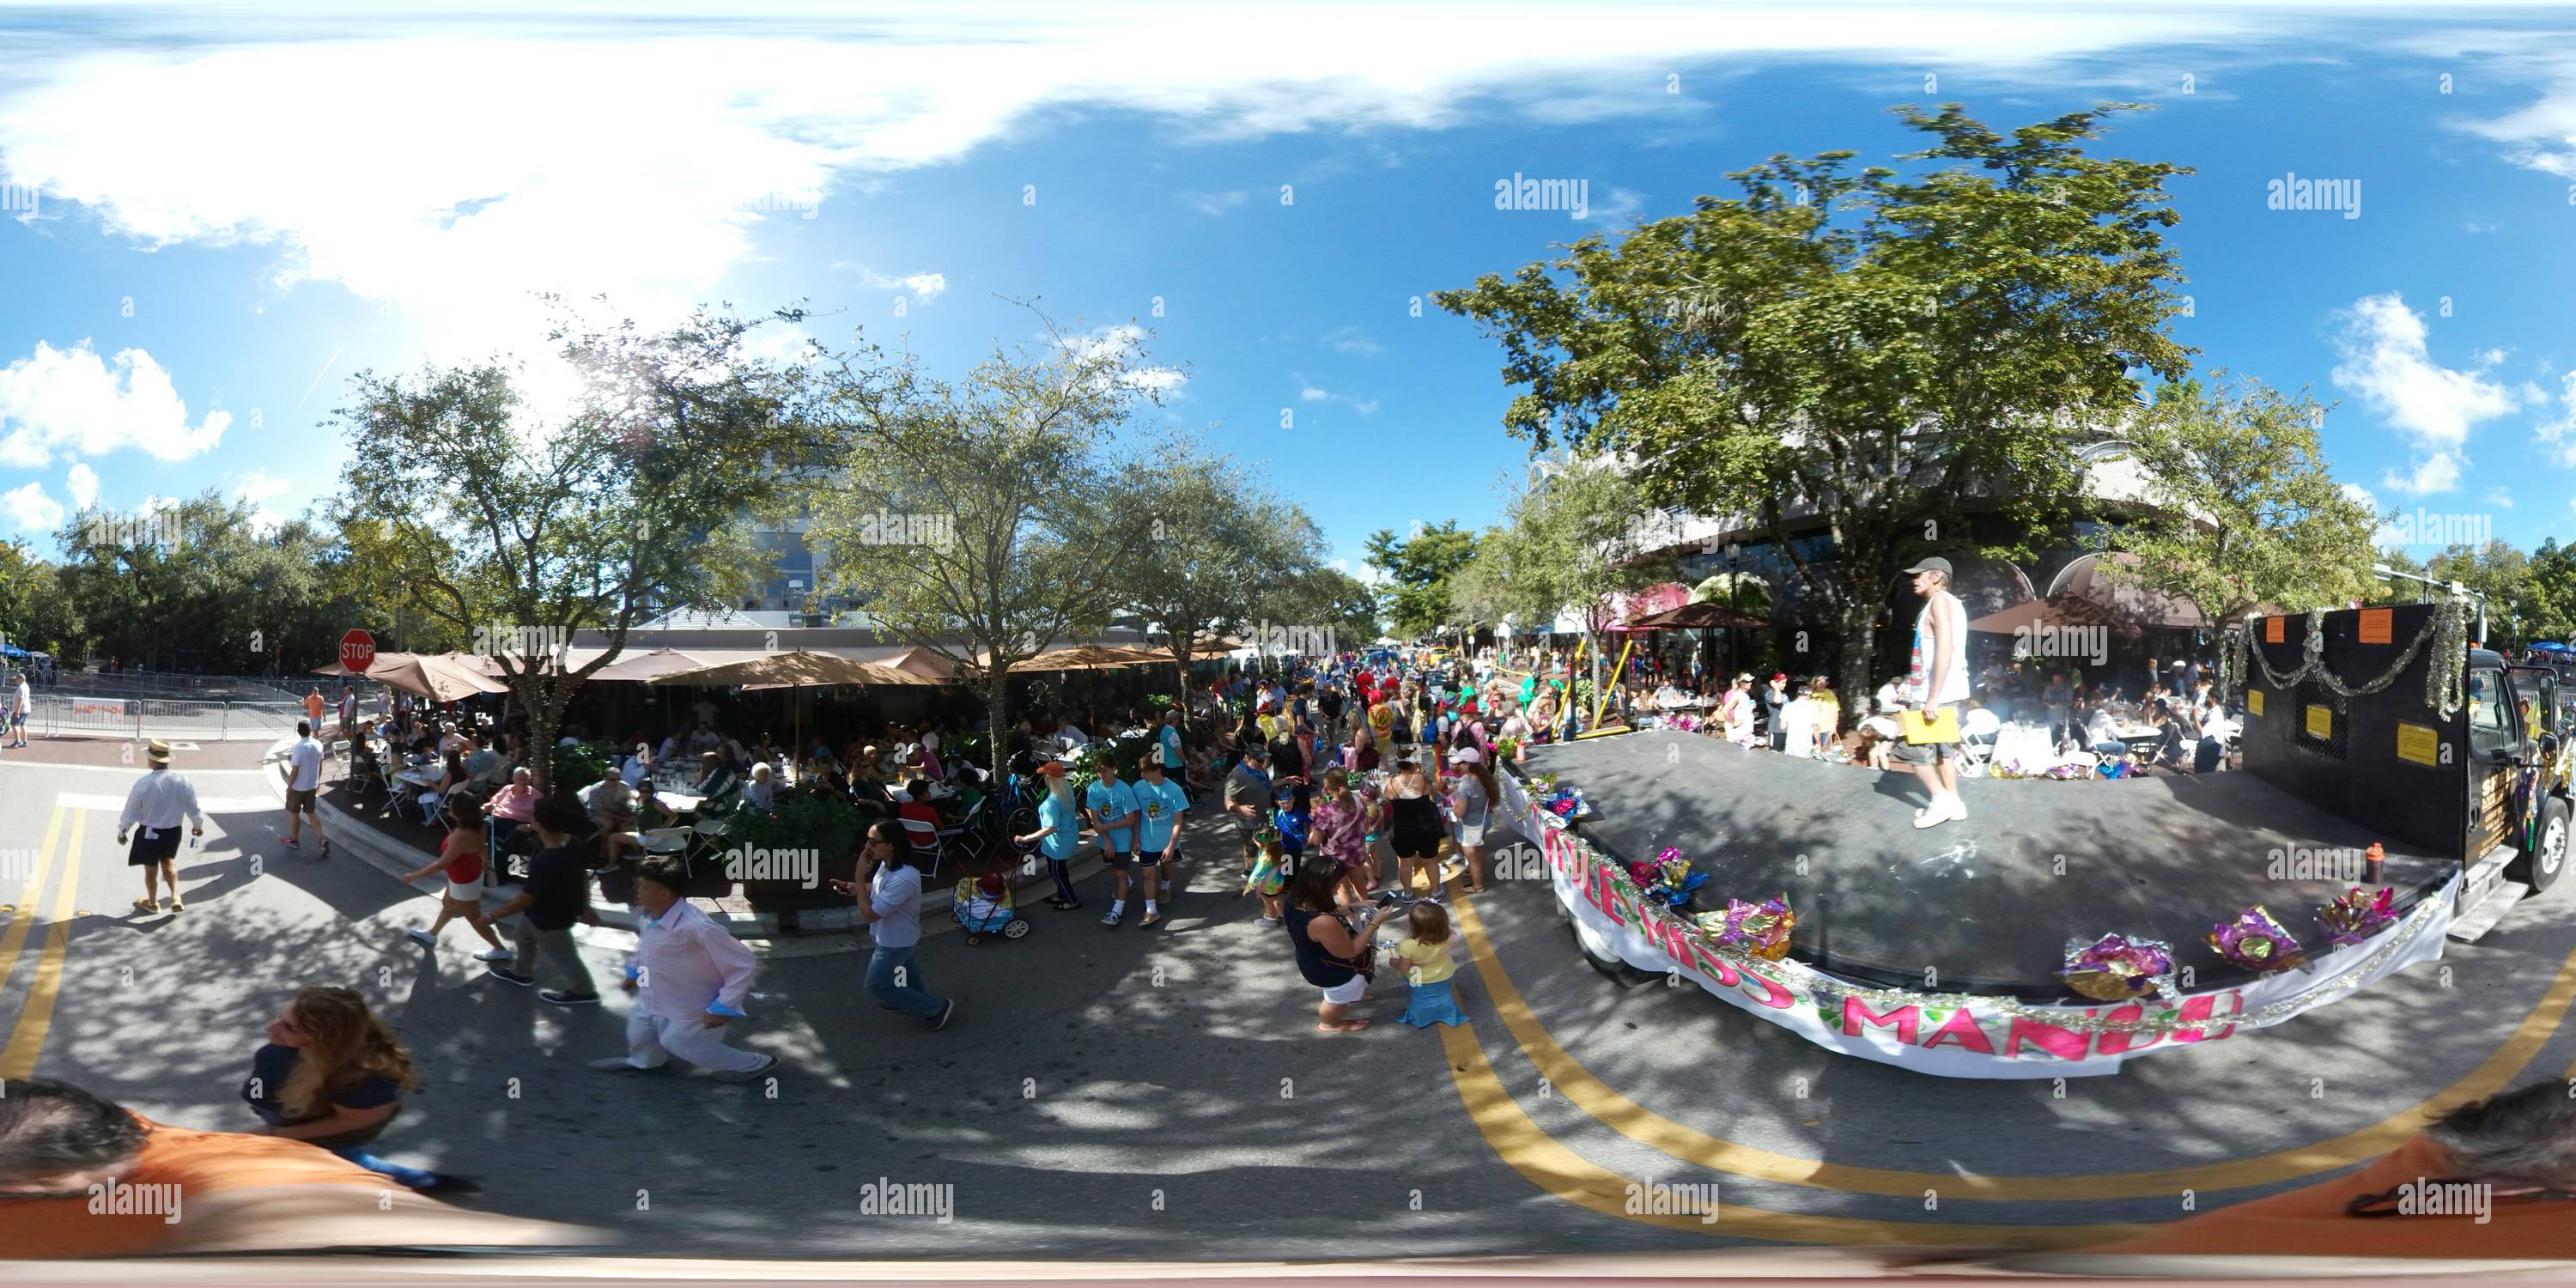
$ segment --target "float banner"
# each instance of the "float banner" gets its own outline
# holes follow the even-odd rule
[[[2313,973],[2290,969],[2233,988],[2109,1005],[2051,1005],[1927,992],[1915,994],[1833,976],[1793,960],[1763,962],[1714,946],[1693,924],[1661,908],[1640,906],[1609,878],[1613,863],[1551,813],[1536,810],[1518,777],[1497,774],[1506,817],[1522,835],[1535,840],[1548,865],[1551,885],[1588,949],[1646,971],[1684,978],[1719,998],[1830,1050],[1944,1077],[2007,1079],[2108,1075],[2134,1056],[2226,1039],[2328,1005],[2410,965],[2442,957],[2460,873],[2388,929],[2364,942],[2315,956]],[[2058,942],[2122,930],[2104,926],[2027,928]],[[1773,891],[1727,891],[1715,874],[1708,889],[1718,898],[1764,899]],[[2237,910],[2212,911],[2213,924]]]
[[[126,714],[124,699],[77,698],[72,700],[71,711],[74,717],[102,717],[121,720]]]

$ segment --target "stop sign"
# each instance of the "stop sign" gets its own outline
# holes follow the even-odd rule
[[[363,673],[371,667],[376,655],[375,646],[369,633],[361,629],[352,629],[343,636],[339,648],[339,659],[342,666],[352,673]]]

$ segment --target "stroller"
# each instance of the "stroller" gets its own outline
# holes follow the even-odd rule
[[[983,936],[997,934],[1006,939],[1025,938],[1032,924],[1017,914],[1010,882],[999,874],[989,874],[983,877],[961,879],[954,890],[950,913],[964,934],[964,941],[970,945],[978,944]]]

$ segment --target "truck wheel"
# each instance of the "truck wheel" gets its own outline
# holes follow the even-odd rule
[[[2566,799],[2553,798],[2543,803],[2535,846],[2518,863],[2512,875],[2530,886],[2534,895],[2545,892],[2559,879],[2569,863],[2571,843],[2576,843],[2576,837],[2571,837],[2570,808]]]
[[[1625,987],[1632,987],[1653,981],[1657,976],[1627,963],[1606,945],[1596,945],[1579,920],[1570,920],[1570,926],[1579,950],[1589,965],[1598,972]]]

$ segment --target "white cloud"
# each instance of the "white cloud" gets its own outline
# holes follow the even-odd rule
[[[285,494],[293,488],[290,483],[258,469],[234,477],[234,496],[254,507],[249,522],[253,531],[261,535],[272,533],[284,523],[284,516],[269,508],[265,503],[268,499]]]
[[[60,527],[65,515],[64,506],[48,497],[40,483],[31,481],[14,490],[0,496],[0,508],[4,508],[18,530],[50,532]]]
[[[1251,194],[1245,190],[1231,190],[1222,192],[1183,192],[1183,199],[1200,213],[1211,216],[1222,216],[1247,204]]]
[[[326,281],[418,316],[434,359],[535,346],[545,314],[534,293],[609,297],[619,314],[650,323],[708,297],[762,236],[802,227],[822,206],[882,186],[886,174],[953,161],[1040,124],[1101,107],[1166,120],[1185,141],[1352,129],[1436,129],[1500,115],[1526,120],[1670,119],[1677,100],[1660,92],[1663,68],[1828,53],[1889,67],[2035,67],[2148,45],[2232,51],[2283,26],[2278,18],[2223,10],[2063,12],[2035,6],[1814,6],[1772,11],[1603,4],[1574,22],[1540,8],[1372,4],[1320,22],[1313,5],[1198,6],[1108,1],[1076,11],[1025,4],[990,11],[881,5],[815,25],[811,8],[754,1],[676,34],[604,39],[578,26],[387,14],[365,39],[259,39],[266,27],[169,11],[154,21],[102,29],[25,66],[0,94],[0,150],[9,180],[86,209],[112,231],[148,245],[253,243],[275,250],[277,285]]]
[[[857,274],[866,286],[875,290],[895,290],[905,292],[916,302],[926,303],[934,300],[948,288],[944,274],[932,272],[920,272],[897,277],[880,274],[870,269],[856,268]]]
[[[2392,471],[2382,486],[2422,494],[2456,487],[2465,444],[2475,424],[2514,411],[2518,401],[2512,390],[2473,372],[2449,369],[2431,359],[2423,320],[2394,293],[2364,297],[2339,315],[2345,329],[2335,340],[2343,359],[2330,373],[2336,386],[2356,392],[2406,438],[2417,453],[2413,477],[2401,483]]]
[[[1385,355],[1384,347],[1372,339],[1358,326],[1345,326],[1326,333],[1322,341],[1340,353],[1374,358]]]
[[[75,510],[88,510],[94,506],[99,492],[99,480],[90,466],[81,462],[75,462],[69,469],[66,484],[67,491]]]
[[[1301,400],[1310,402],[1331,400],[1332,396],[1328,391],[1310,386],[1301,389],[1300,396]]]
[[[2482,499],[2482,503],[2490,507],[2509,510],[2514,507],[2514,499],[2509,491],[2502,487],[2494,487],[2487,490]]]
[[[2417,458],[2412,474],[2401,476],[2393,470],[2384,473],[2381,482],[2382,488],[2412,495],[2426,495],[2450,491],[2457,487],[2461,473],[2461,460],[2455,453],[2435,452],[2430,455]]]
[[[1369,399],[1356,402],[1352,404],[1354,410],[1364,416],[1373,415],[1380,405],[1376,399]]]
[[[2568,372],[2562,378],[2562,416],[2555,421],[2545,422],[2536,428],[2534,438],[2558,465],[2576,467],[2576,372]]]
[[[1607,203],[1593,207],[1586,215],[1587,221],[1607,225],[1623,225],[1643,210],[1643,194],[1625,187],[1613,187],[1610,191],[1610,199]]]
[[[163,461],[180,461],[213,448],[231,422],[229,412],[210,411],[193,426],[169,376],[143,349],[126,349],[105,360],[85,340],[71,349],[57,349],[39,340],[34,351],[0,370],[0,463],[37,469],[50,464],[56,454],[93,457],[131,446]]]

